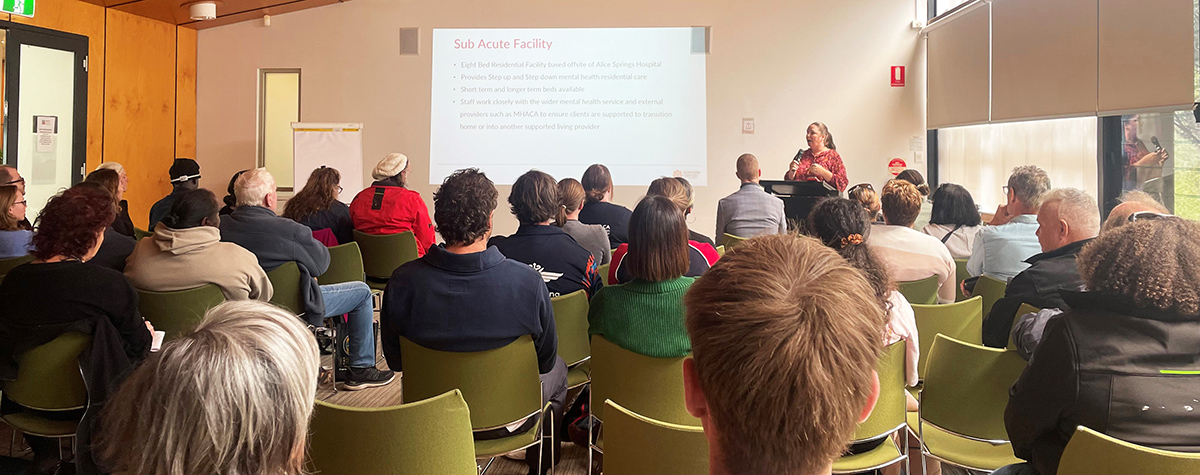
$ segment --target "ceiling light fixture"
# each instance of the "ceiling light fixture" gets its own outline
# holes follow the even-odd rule
[[[200,21],[213,20],[217,18],[217,7],[215,2],[199,2],[189,4],[189,13],[192,20]]]

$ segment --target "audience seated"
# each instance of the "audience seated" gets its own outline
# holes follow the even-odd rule
[[[682,177],[672,177],[683,186],[684,196],[686,204],[684,211],[685,218],[693,212],[694,206],[694,188],[688,180]],[[689,229],[689,240],[700,243],[707,244],[715,249],[716,245],[713,240],[702,234]]]
[[[882,190],[881,204],[886,224],[872,224],[870,234],[867,238],[867,243],[888,265],[892,281],[907,282],[920,280],[936,275],[938,282],[938,303],[952,303],[955,299],[956,265],[947,248],[936,238],[912,229],[913,222],[918,214],[922,197],[916,187],[907,181],[895,179],[888,182]]]
[[[675,203],[662,196],[649,195],[635,208],[630,224],[630,242],[621,246],[613,266],[619,266],[623,284],[606,287],[593,298],[589,310],[589,334],[598,335],[627,350],[647,356],[665,358],[685,356],[692,351],[684,325],[683,297],[695,279],[686,276],[689,271],[689,251],[686,221]],[[627,247],[632,250],[627,256],[622,251]]]
[[[561,228],[550,224],[558,214],[561,207],[557,184],[551,176],[543,172],[533,170],[524,174],[513,183],[508,199],[511,211],[521,225],[516,233],[508,237],[497,236],[490,239],[487,245],[496,247],[505,257],[527,264],[542,277],[551,297],[566,295],[584,289],[590,297],[603,286],[593,255],[581,246]]]
[[[1044,196],[1037,217],[1039,227],[1036,233],[1043,252],[1033,256],[1026,260],[1030,267],[1015,276],[1006,287],[1005,296],[996,301],[983,323],[983,344],[1001,349],[1007,346],[1014,321],[1014,316],[1023,303],[1041,309],[1066,309],[1060,290],[1081,291],[1085,288],[1076,263],[1077,256],[1084,246],[1098,235],[1100,226],[1100,217],[1096,201],[1081,190],[1073,188],[1054,189]]]
[[[207,474],[272,475],[300,475],[308,473],[304,465],[309,423],[316,394],[319,354],[313,338],[293,316],[277,307],[255,302],[227,302],[211,310],[196,329],[165,345],[125,380],[104,412],[98,452],[115,473],[150,475]]]
[[[19,257],[29,254],[32,250],[31,244],[33,232],[22,225],[26,220],[26,214],[27,204],[23,194],[18,187],[11,185],[0,186],[0,209],[5,211],[0,217],[0,259]]]
[[[218,285],[227,300],[241,300],[254,299],[269,302],[273,292],[272,286],[254,254],[234,243],[220,241],[218,203],[214,194],[204,188],[185,192],[178,196],[170,210],[150,237],[139,241],[126,266],[125,277],[138,289],[163,292],[187,290],[209,284]]]
[[[93,343],[83,358],[91,406],[98,408],[105,402],[108,386],[150,350],[153,328],[138,315],[136,292],[120,273],[111,269],[86,264],[98,251],[104,239],[104,232],[117,214],[111,195],[98,186],[85,186],[81,184],[66,190],[49,200],[41,212],[37,232],[33,238],[35,261],[11,269],[0,284],[0,300],[5,308],[0,314],[0,378],[13,379],[17,376],[16,356],[51,341],[67,331],[79,331],[93,335]],[[42,469],[53,466],[59,455],[56,440],[26,436],[34,452],[35,468]],[[86,448],[89,441],[80,439],[80,448]]]
[[[17,168],[9,165],[0,165],[0,186],[12,185],[18,188],[23,196],[26,191],[24,178],[18,172]],[[24,219],[18,224],[24,229],[32,230],[32,226],[28,219]]]
[[[638,277],[626,263],[627,257],[639,260],[651,260],[662,259],[663,252],[675,249],[676,245],[681,246],[687,255],[687,266],[682,275],[690,277],[699,277],[713,265],[720,257],[713,247],[687,239],[686,219],[679,207],[681,203],[665,196],[648,194],[635,209],[630,220],[629,232],[630,242],[619,246],[613,254],[613,258],[609,269],[609,281],[617,283],[629,283]],[[671,225],[677,220],[683,223],[685,233],[682,240],[678,240]],[[681,187],[672,179],[664,178],[666,183],[672,183],[677,190]],[[640,236],[640,244],[634,244],[634,236]]]
[[[896,176],[896,179],[907,181],[915,186],[923,198],[921,202],[920,212],[913,226],[916,229],[922,229],[931,222],[932,204],[930,200],[926,199],[930,194],[930,189],[921,173],[914,169],[905,169]]]
[[[906,384],[914,388],[918,382],[919,341],[914,312],[908,301],[895,289],[886,266],[873,250],[864,244],[864,236],[870,234],[871,224],[859,203],[847,199],[831,198],[818,203],[807,218],[807,230],[824,244],[833,249],[849,263],[862,271],[874,290],[875,299],[884,310],[889,322],[886,330],[884,344],[888,345],[904,340],[906,348]]]
[[[1007,195],[1007,203],[998,207],[989,227],[982,228],[977,235],[967,266],[968,273],[973,277],[984,275],[1006,282],[1030,265],[1023,261],[1040,252],[1040,245],[1035,234],[1038,226],[1036,216],[1043,195],[1051,189],[1050,180],[1045,171],[1035,166],[1016,167],[1004,188]]]
[[[435,244],[435,232],[429,216],[427,206],[418,192],[405,188],[409,171],[407,156],[397,153],[393,153],[384,157],[376,166],[372,172],[373,182],[371,186],[359,192],[350,204],[350,215],[353,221],[354,229],[367,234],[384,235],[397,234],[409,231],[413,231],[417,244],[418,256],[423,256],[429,247]]]
[[[923,232],[941,240],[955,259],[966,259],[971,256],[977,234],[981,228],[981,216],[969,191],[960,185],[947,183],[938,187],[931,196],[932,205],[929,223],[921,228]]]
[[[1070,310],[1050,320],[1027,368],[1013,387],[1004,418],[1015,455],[1029,462],[1002,468],[995,474],[1056,474],[1061,453],[1078,425],[1084,425],[1130,443],[1171,450],[1200,452],[1200,411],[1192,411],[1200,385],[1196,355],[1200,353],[1200,232],[1200,224],[1171,216],[1147,214],[1126,225],[1105,233],[1084,247],[1077,259],[1087,292],[1063,292]]]
[[[566,401],[567,365],[557,354],[557,338],[549,292],[541,276],[527,265],[505,257],[498,249],[487,245],[499,193],[486,175],[473,168],[456,171],[446,178],[434,197],[434,219],[445,244],[431,247],[426,255],[403,265],[393,273],[385,290],[381,319],[382,345],[389,367],[402,371],[399,337],[403,337],[425,347],[443,351],[481,351],[502,347],[524,335],[532,335],[541,374],[543,401],[552,402],[556,429]],[[526,424],[514,431],[503,428],[475,434],[477,439],[501,437],[530,430],[533,424]],[[525,455],[532,472],[538,461],[536,451],[531,450]],[[555,430],[556,440],[562,435]]]
[[[289,219],[276,216],[277,193],[274,178],[264,167],[244,172],[234,185],[238,205],[231,214],[219,220],[221,240],[237,244],[253,253],[264,270],[270,271],[290,261],[296,262],[300,268],[302,292],[305,300],[303,317],[310,325],[321,326],[325,318],[348,314],[350,366],[345,383],[345,389],[355,390],[386,385],[394,379],[393,371],[381,371],[376,368],[375,340],[373,330],[373,303],[370,289],[365,282],[358,281],[327,285],[318,285],[315,278],[327,271],[330,261],[328,249],[314,238],[310,229]]]
[[[779,234],[752,239],[732,250],[704,277],[697,281],[685,297],[686,323],[694,355],[684,363],[685,398],[688,410],[702,421],[709,444],[710,473],[716,475],[747,474],[780,474],[813,475],[830,473],[832,462],[844,452],[858,422],[866,419],[879,396],[879,381],[875,369],[887,320],[872,287],[861,272],[814,239]]]
[[[186,158],[176,158],[169,170],[170,182],[173,187],[172,192],[151,206],[148,231],[154,231],[156,225],[169,211],[174,200],[182,192],[198,188],[198,184],[201,177],[199,164],[194,160]]]
[[[787,223],[784,213],[784,205],[781,199],[766,192],[759,183],[761,175],[758,159],[753,155],[747,153],[738,157],[736,165],[736,174],[741,182],[740,190],[720,200],[717,209],[715,238],[718,244],[724,244],[724,234],[747,238],[768,234],[787,233]]]
[[[133,252],[136,242],[133,238],[120,233],[110,224],[105,228],[103,242],[98,251],[87,263],[123,272],[129,255]],[[113,199],[113,207],[119,210],[115,195],[117,183],[115,180],[105,180],[105,185],[95,181],[88,181],[75,185],[75,187],[89,187],[103,191]],[[103,171],[112,174],[111,169]]]
[[[92,181],[95,174],[102,170],[108,170],[116,173],[118,184],[114,193],[118,202],[119,210],[117,217],[112,225],[115,230],[121,234],[132,238],[135,237],[135,229],[128,211],[128,202],[123,197],[128,188],[128,176],[120,163],[116,162],[104,162],[97,167],[92,174],[89,174],[85,181]],[[101,184],[108,188],[112,189],[106,182],[112,178],[103,174],[94,178],[101,180]]]
[[[883,218],[881,212],[881,205],[878,194],[873,188],[870,183],[862,183],[853,186],[848,190],[847,196],[850,200],[858,202],[866,212],[870,221],[874,223],[883,223]]]
[[[585,192],[579,181],[572,178],[564,178],[557,183],[560,201],[560,212],[556,219],[556,225],[560,227],[578,243],[592,254],[594,261],[598,266],[610,263],[612,250],[607,231],[602,225],[584,224],[578,220],[585,198]]]
[[[244,173],[250,170],[242,170],[235,173],[230,180],[227,187],[227,195],[222,198],[224,205],[218,213],[222,216],[230,214],[236,206],[235,184],[238,178]]]
[[[593,164],[587,169],[582,177],[581,182],[586,194],[586,201],[579,215],[579,222],[586,224],[602,225],[608,233],[610,248],[617,248],[620,244],[628,242],[628,228],[631,212],[628,208],[611,202],[613,194],[613,180],[607,167],[601,164]]]
[[[287,202],[282,216],[305,225],[314,231],[328,229],[332,231],[339,244],[345,244],[353,241],[353,224],[348,206],[337,199],[342,189],[340,185],[340,174],[336,169],[322,166],[311,173],[304,187]]]

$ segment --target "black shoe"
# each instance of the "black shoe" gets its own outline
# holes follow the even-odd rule
[[[387,385],[393,381],[395,377],[395,373],[389,370],[382,371],[374,367],[368,367],[362,368],[350,367],[344,384],[344,390],[351,391]]]

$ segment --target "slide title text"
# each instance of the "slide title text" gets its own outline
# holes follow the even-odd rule
[[[506,40],[491,40],[481,39],[477,40],[467,39],[454,39],[454,49],[544,49],[550,51],[553,42],[538,38],[526,40],[517,38],[510,41]]]

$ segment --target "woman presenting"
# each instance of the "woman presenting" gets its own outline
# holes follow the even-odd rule
[[[842,159],[837,152],[833,139],[826,126],[819,122],[814,122],[807,129],[806,137],[809,148],[798,152],[791,162],[789,170],[784,176],[784,180],[811,181],[823,181],[834,187],[839,191],[844,191],[848,185],[848,181]]]

